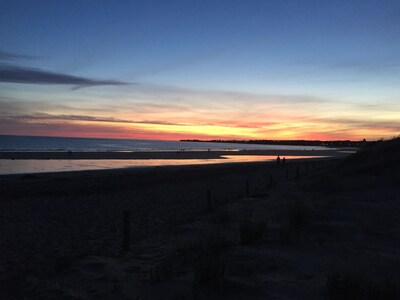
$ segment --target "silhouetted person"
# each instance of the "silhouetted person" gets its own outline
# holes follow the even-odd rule
[[[277,160],[277,164],[280,164],[280,156],[278,154]]]
[[[283,156],[282,162],[283,166],[285,164],[286,160],[285,156],[284,158]]]

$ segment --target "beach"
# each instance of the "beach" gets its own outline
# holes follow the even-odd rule
[[[156,0],[148,1],[37,1],[0,1],[0,300],[400,300],[400,1],[209,1]]]
[[[387,275],[394,281],[398,279],[396,271],[390,267],[399,265],[398,220],[398,177],[390,177],[397,169],[385,169],[382,176],[352,174],[338,157],[287,161],[285,165],[275,162],[263,162],[123,169],[0,176],[0,207],[1,298],[56,299],[62,298],[81,299],[263,299],[329,299],[329,281],[335,287],[343,277],[376,272],[377,285],[381,284],[380,279]],[[123,214],[129,211],[129,250],[123,251]],[[373,259],[374,265],[368,263]]]
[[[229,163],[250,162],[262,162],[273,161],[277,159],[278,155],[285,157],[289,160],[311,158],[336,157],[343,157],[349,155],[349,151],[341,150],[321,150],[317,151],[307,150],[255,150],[221,151],[186,151],[182,149],[178,151],[125,151],[121,152],[115,151],[98,152],[88,151],[79,151],[35,152],[31,151],[15,152],[0,151],[0,175],[13,174],[31,174],[55,172],[83,171],[92,170],[157,167],[162,166],[197,165]]]
[[[241,156],[245,155],[260,156],[322,156],[341,157],[346,156],[347,153],[336,150],[267,150],[252,150],[230,151],[184,151],[183,149],[178,151],[119,151],[96,152],[90,151],[82,152],[69,151],[49,152],[44,151],[38,152],[33,151],[15,152],[16,151],[10,152],[4,151],[0,152],[0,159],[72,159],[70,160],[79,159],[219,159],[225,156]]]

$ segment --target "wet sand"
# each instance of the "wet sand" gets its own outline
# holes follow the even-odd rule
[[[348,155],[348,153],[344,153],[339,150],[244,150],[240,151],[160,151],[136,152],[117,152],[113,151],[107,152],[0,152],[0,159],[218,159],[228,155],[230,156],[237,155],[250,155],[267,156],[271,155],[290,156],[319,156],[342,157]]]

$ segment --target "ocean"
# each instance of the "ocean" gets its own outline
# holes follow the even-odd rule
[[[152,140],[124,139],[108,139],[86,138],[53,137],[31,136],[18,136],[0,135],[0,151],[37,151],[41,152],[48,151],[66,151],[70,150],[75,152],[84,151],[177,151],[183,149],[186,151],[201,150],[293,150],[326,150],[329,149],[325,147],[307,146],[273,145],[267,145],[223,143],[193,142],[168,141]]]

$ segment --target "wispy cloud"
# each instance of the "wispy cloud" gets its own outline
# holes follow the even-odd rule
[[[49,71],[40,69],[24,67],[12,66],[7,65],[5,66],[0,66],[0,82],[18,83],[25,84],[47,84],[72,85],[74,90],[85,87],[98,86],[109,85],[113,86],[126,85],[130,83],[120,81],[110,80],[99,80],[66,74]]]
[[[43,113],[50,112],[53,114],[87,114],[89,115],[94,114],[105,114],[112,115],[117,111],[112,107],[104,107],[100,106],[90,107],[86,107],[77,101],[72,103],[71,99],[62,99],[62,101],[38,100],[33,97],[29,100],[21,100],[20,98],[12,96],[0,96],[0,116],[29,115],[36,113]],[[80,104],[82,106],[73,106]]]
[[[70,121],[82,121],[91,122],[114,123],[137,124],[169,125],[176,125],[183,126],[187,125],[187,124],[156,120],[134,120],[122,119],[111,117],[99,117],[95,116],[75,115],[64,115],[66,114],[57,115],[42,113],[36,113],[38,114],[33,114],[9,116],[3,116],[4,119],[12,120],[29,121],[37,120],[43,122],[47,120]]]
[[[314,103],[318,102],[318,103],[326,101],[326,99],[309,95],[272,94],[255,93],[238,91],[218,90],[195,89],[189,88],[185,88],[174,86],[170,86],[151,84],[141,84],[134,92],[152,97],[157,96],[162,97],[167,100],[173,99],[176,100],[185,100],[190,99],[196,101],[198,100],[202,102],[209,100],[214,103],[222,101],[231,103],[238,102],[247,106],[249,102],[256,103]]]
[[[24,59],[34,59],[38,58],[37,56],[21,54],[14,53],[0,50],[0,61],[12,61]]]
[[[102,138],[106,137],[113,138],[155,139],[175,140],[191,138],[206,139],[211,137],[206,133],[175,133],[170,133],[164,130],[150,129],[139,127],[130,128],[116,123],[114,127],[109,124],[95,123],[85,124],[70,122],[57,122],[53,123],[45,122],[40,122],[29,124],[29,130],[27,130],[27,124],[20,120],[8,120],[0,118],[0,134],[23,135],[54,136],[85,137],[95,137]],[[230,138],[240,138],[240,136],[230,136]]]

